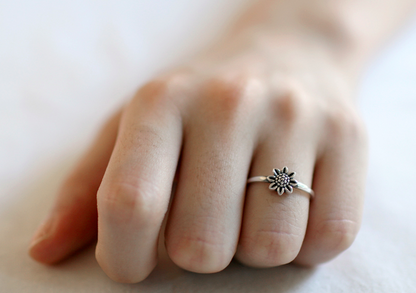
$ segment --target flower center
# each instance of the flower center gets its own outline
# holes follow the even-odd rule
[[[290,177],[286,174],[279,174],[276,178],[276,182],[278,186],[283,187],[288,186],[290,182]]]

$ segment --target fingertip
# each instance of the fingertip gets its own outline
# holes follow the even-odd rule
[[[33,236],[29,245],[28,251],[30,256],[35,260],[42,263],[52,263],[54,258],[53,254],[53,250],[50,250],[50,241],[55,231],[57,221],[56,216],[49,215],[39,226]]]
[[[48,264],[55,264],[65,259],[77,251],[93,241],[96,237],[96,221],[92,221],[91,217],[83,213],[77,218],[74,217],[74,211],[70,208],[68,211],[59,213],[55,212],[53,216],[49,217],[38,229],[34,235],[28,249],[29,256],[33,259],[41,263]]]
[[[28,252],[31,258],[41,263],[46,264],[54,264],[65,258],[68,248],[63,247],[62,242],[57,239],[56,234],[56,227],[58,223],[57,219],[49,219],[43,224],[39,227],[37,231],[34,235],[29,246]]]
[[[60,261],[62,258],[54,252],[55,249],[49,238],[42,238],[31,244],[28,251],[30,257],[36,261],[44,264],[48,264],[51,265],[56,263]]]

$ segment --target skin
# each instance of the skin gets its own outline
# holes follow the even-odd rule
[[[107,122],[93,144],[63,184],[50,214],[35,234],[29,252],[32,258],[42,263],[51,264],[61,261],[97,238],[96,258],[105,273],[115,281],[129,283],[140,282],[148,276],[157,263],[157,243],[163,220],[166,216],[165,245],[170,258],[180,267],[197,273],[213,273],[223,270],[234,257],[243,264],[254,267],[274,267],[292,262],[301,265],[312,266],[332,259],[351,245],[360,227],[366,174],[367,152],[366,132],[355,103],[355,85],[364,62],[371,53],[414,7],[414,0],[385,0],[377,3],[377,10],[372,1],[281,0],[277,1],[258,1],[236,24],[222,41],[182,67],[157,77],[141,87],[133,99]],[[296,189],[292,194],[279,196],[263,183],[246,184],[247,177],[272,174],[272,169],[284,167],[297,172],[296,179],[313,188],[317,196],[311,201],[309,195]],[[175,179],[178,185],[171,199],[172,184]]]

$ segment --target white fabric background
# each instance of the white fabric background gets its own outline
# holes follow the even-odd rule
[[[100,125],[137,87],[159,71],[179,63],[184,58],[202,48],[216,37],[250,0],[208,0],[96,1],[92,0],[74,1],[12,1],[0,0],[0,292],[199,292],[390,292],[416,292],[416,193],[414,189],[416,156],[416,22],[412,25],[373,61],[365,75],[359,91],[361,108],[369,129],[371,154],[363,226],[353,246],[335,260],[314,269],[306,269],[289,265],[272,269],[258,270],[244,267],[234,262],[221,273],[209,275],[194,274],[177,268],[164,256],[157,268],[146,281],[133,285],[119,284],[112,281],[102,272],[94,259],[94,245],[58,266],[50,267],[36,263],[27,256],[27,246],[34,230],[48,210],[59,184],[91,140]]]

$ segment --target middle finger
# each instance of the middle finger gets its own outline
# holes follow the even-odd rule
[[[177,188],[171,207],[166,230],[166,242],[167,250],[172,260],[178,265],[187,270],[202,273],[212,273],[222,270],[228,265],[235,253],[239,236],[244,200],[245,183],[254,146],[255,121],[253,117],[256,100],[251,98],[255,91],[246,91],[250,84],[238,81],[232,83],[228,81],[214,80],[207,85],[206,97],[199,99],[198,110],[198,117],[193,117],[192,122],[185,131],[181,163]]]

